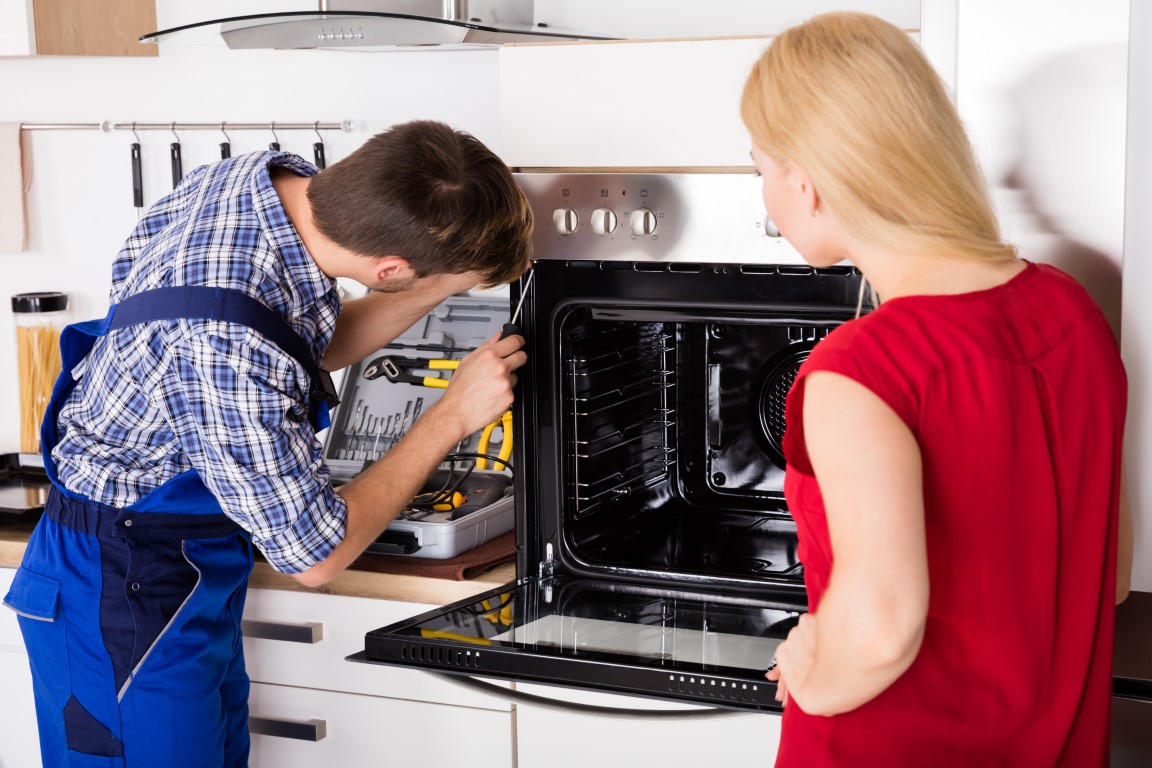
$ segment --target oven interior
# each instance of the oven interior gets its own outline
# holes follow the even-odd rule
[[[668,581],[761,590],[766,584],[802,593],[802,566],[797,559],[795,526],[787,512],[783,491],[785,461],[782,450],[785,398],[799,368],[817,342],[854,313],[857,276],[850,268],[830,271],[727,268],[618,263],[539,264],[533,314],[544,321],[532,343],[543,379],[533,383],[539,440],[533,453],[541,472],[535,487],[541,520],[534,531],[555,548],[562,570],[585,576]],[[794,287],[807,278],[798,297]]]

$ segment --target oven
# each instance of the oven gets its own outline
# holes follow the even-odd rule
[[[511,291],[530,356],[520,375],[514,412],[514,477],[517,535],[517,580],[498,589],[367,633],[364,650],[351,660],[414,667],[452,676],[534,682],[744,710],[779,711],[774,685],[763,678],[776,647],[807,607],[795,529],[783,497],[784,400],[800,365],[817,342],[857,311],[861,275],[850,267],[810,268],[765,219],[758,179],[748,169],[687,172],[521,172],[517,176],[536,214],[535,266]]]

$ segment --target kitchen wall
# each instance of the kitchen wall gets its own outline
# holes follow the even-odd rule
[[[637,43],[530,50],[441,52],[230,51],[210,32],[162,45],[160,57],[127,61],[107,58],[0,58],[0,122],[354,122],[352,133],[324,132],[329,161],[334,162],[379,130],[406,119],[431,116],[472,132],[513,164],[570,165],[603,158],[612,163],[696,165],[745,163],[747,145],[734,102],[748,67],[766,41]],[[956,50],[938,53],[938,66],[951,67],[959,104],[1001,209],[1007,234],[1029,258],[1058,263],[1086,283],[1119,331],[1124,222],[1125,96],[1129,0],[964,0],[926,0],[933,13],[958,14]],[[131,202],[128,131],[39,132],[30,135],[34,177],[28,199],[29,247],[23,254],[1,254],[0,371],[15,365],[15,351],[7,294],[34,290],[61,290],[71,294],[76,319],[104,313],[109,265],[138,216]],[[156,0],[159,27],[169,27],[213,17],[284,10],[284,0],[205,1]],[[167,131],[142,131],[146,205],[170,190]],[[15,372],[0,379],[0,428],[0,453],[18,448]],[[181,131],[186,170],[216,158],[221,135],[215,131]],[[273,137],[266,131],[231,131],[233,153],[264,147]],[[310,158],[314,132],[278,131],[282,147]],[[659,8],[685,18],[707,13],[708,4],[667,0]],[[1152,552],[1152,513],[1144,512],[1137,529],[1145,551]],[[1137,587],[1152,592],[1152,557],[1145,557]],[[831,5],[798,3],[798,16]],[[906,3],[878,0],[885,7],[903,8]],[[1146,476],[1152,455],[1139,457]],[[1150,492],[1138,487],[1138,508]]]

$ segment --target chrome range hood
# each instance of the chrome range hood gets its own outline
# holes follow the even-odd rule
[[[321,48],[392,49],[411,47],[469,48],[498,46],[506,43],[604,40],[610,37],[554,28],[534,20],[534,0],[335,0],[335,4],[321,0],[317,10],[253,14],[213,19],[175,27],[143,35],[140,42],[155,43],[172,39],[184,32],[219,25],[219,33],[230,49],[300,49]]]

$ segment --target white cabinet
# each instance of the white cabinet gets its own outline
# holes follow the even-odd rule
[[[738,112],[745,79],[774,34],[804,18],[827,10],[859,10],[874,13],[913,33],[948,84],[955,84],[956,0],[809,0],[787,3],[753,3],[731,0],[702,4],[671,3],[666,0],[573,2],[537,0],[537,20],[547,18],[552,26],[597,31],[610,35],[692,38],[739,35],[760,37],[506,46],[499,50],[502,137],[501,156],[509,165],[525,167],[750,167],[749,138]]]
[[[465,765],[471,768],[513,768],[513,732],[510,713],[254,682],[251,692],[250,715],[262,718],[260,725],[253,723],[253,731],[264,730],[283,735],[253,734],[249,765],[253,768],[290,768],[294,766],[354,768],[358,766],[442,766]]]
[[[35,768],[41,764],[37,731],[31,675],[27,657],[15,613],[6,607],[0,607],[0,692],[0,768]],[[0,597],[7,593],[15,573],[15,568],[0,568]]]
[[[419,762],[432,765],[466,764],[478,768],[513,768],[514,728],[511,706],[494,698],[473,693],[419,671],[346,661],[345,657],[363,649],[365,632],[432,608],[417,604],[267,589],[251,589],[245,607],[245,656],[252,687],[249,712],[254,729],[250,765],[283,767],[329,765],[410,765]]]
[[[581,768],[632,764],[641,755],[645,764],[656,766],[747,765],[771,766],[774,762],[779,742],[781,717],[769,714],[752,714],[712,719],[662,719],[655,717],[607,717],[572,714],[520,704],[516,709],[517,732],[517,768]],[[553,699],[604,707],[666,711],[692,709],[686,705],[611,695],[571,691],[541,686],[517,685],[519,691]]]

